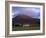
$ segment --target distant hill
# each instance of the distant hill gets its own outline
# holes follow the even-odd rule
[[[19,15],[13,18],[12,19],[13,24],[16,23],[27,24],[31,24],[33,20],[35,23],[41,24],[40,23],[40,19],[33,18],[25,15]]]

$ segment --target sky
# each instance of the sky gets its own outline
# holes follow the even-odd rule
[[[32,7],[12,7],[12,18],[13,18],[19,15],[26,15],[31,17],[34,18],[40,19],[40,8]]]

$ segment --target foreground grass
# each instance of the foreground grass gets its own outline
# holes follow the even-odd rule
[[[21,26],[17,26],[16,28],[16,25],[13,29],[12,27],[12,31],[17,31],[28,30],[40,30],[40,27],[37,25],[39,25],[38,23],[35,27],[29,26],[23,26],[25,27]]]

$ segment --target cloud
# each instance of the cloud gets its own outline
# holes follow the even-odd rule
[[[15,17],[18,15],[23,15],[32,16],[34,18],[39,18],[40,20],[39,16],[40,18],[40,8],[36,8],[26,7],[16,7],[18,8],[14,7],[12,10],[12,16]]]

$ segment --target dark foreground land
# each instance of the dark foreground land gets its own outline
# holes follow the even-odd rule
[[[16,31],[28,30],[40,30],[39,24],[36,24],[36,26],[32,27],[32,25],[30,26],[16,26],[12,27],[13,29],[11,30]]]
[[[40,19],[34,19],[34,18],[31,18],[29,17],[28,18],[26,17],[24,18],[25,20],[21,19],[22,17],[16,17],[12,19],[12,31],[22,31],[22,30],[40,30]],[[32,20],[34,20],[35,23],[35,25],[33,24],[34,26],[32,26]],[[29,26],[26,26],[27,23]],[[24,16],[23,16],[24,17]]]

